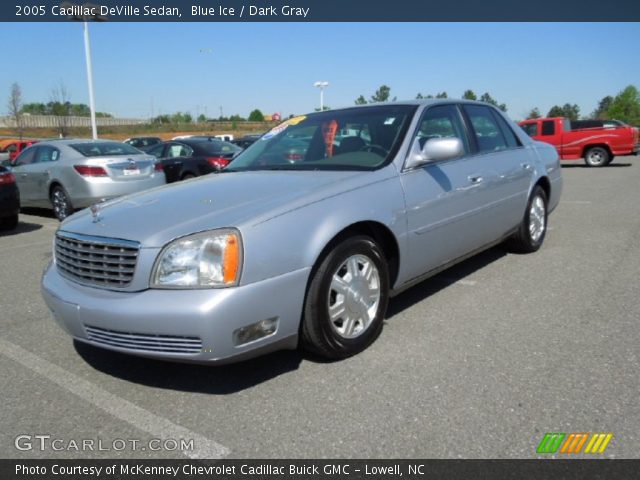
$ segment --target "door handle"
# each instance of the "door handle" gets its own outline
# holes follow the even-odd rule
[[[482,182],[483,181],[483,177],[479,175],[470,175],[469,177],[468,175],[468,180],[473,184],[478,184]]]
[[[27,177],[27,173],[22,173],[21,172],[20,177]]]
[[[532,168],[532,166],[531,165],[527,163],[525,163],[521,164],[521,165],[524,170],[530,171]]]

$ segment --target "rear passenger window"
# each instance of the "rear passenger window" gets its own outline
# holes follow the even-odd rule
[[[555,122],[551,120],[547,120],[549,121],[543,121],[542,124],[541,134],[544,136],[545,135],[554,135],[555,133]]]
[[[516,148],[521,146],[521,143],[513,131],[511,127],[503,117],[499,113],[492,111],[497,121],[506,140],[507,144],[509,148]]]
[[[43,146],[38,148],[34,162],[35,163],[41,163],[55,161],[58,159],[59,154],[58,150],[52,147],[48,146]]]
[[[494,116],[491,111],[491,108],[477,105],[464,105],[463,107],[469,118],[473,127],[474,133],[477,141],[479,152],[489,152],[503,150],[508,148],[507,142]]]
[[[169,147],[167,157],[171,158],[180,157],[187,157],[192,155],[193,151],[191,148],[186,145],[180,144],[174,144]]]

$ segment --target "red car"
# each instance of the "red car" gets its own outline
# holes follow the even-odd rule
[[[637,155],[640,149],[638,128],[621,123],[599,127],[572,129],[570,120],[562,117],[525,120],[519,124],[527,134],[536,140],[542,141],[555,146],[562,159],[571,160],[583,158],[588,166],[595,167],[608,165],[615,156],[630,155]]]

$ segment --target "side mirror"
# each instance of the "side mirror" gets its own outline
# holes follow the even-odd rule
[[[406,166],[408,168],[413,168],[431,162],[445,160],[461,156],[464,154],[464,148],[461,140],[456,137],[448,137],[446,138],[436,138],[428,139],[421,148],[420,145],[420,138],[415,139],[412,147],[411,154]]]

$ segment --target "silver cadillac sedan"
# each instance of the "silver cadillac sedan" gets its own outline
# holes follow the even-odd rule
[[[55,236],[54,259],[42,276],[42,293],[58,324],[77,340],[114,351],[175,361],[230,362],[278,349],[304,348],[329,359],[345,358],[363,350],[379,337],[389,297],[473,254],[503,241],[521,253],[539,250],[547,230],[547,216],[559,202],[563,182],[557,154],[552,146],[534,141],[501,112],[486,103],[440,100],[377,104],[323,112],[291,118],[265,134],[220,173],[121,198],[75,214],[62,223]],[[288,156],[290,144],[304,145],[297,157]]]
[[[40,142],[33,145],[21,153],[11,166],[20,192],[23,207],[35,207],[52,208],[55,216],[62,221],[76,209],[87,207],[94,203],[166,184],[165,175],[156,159],[127,144],[106,140],[92,140],[71,139]]]

